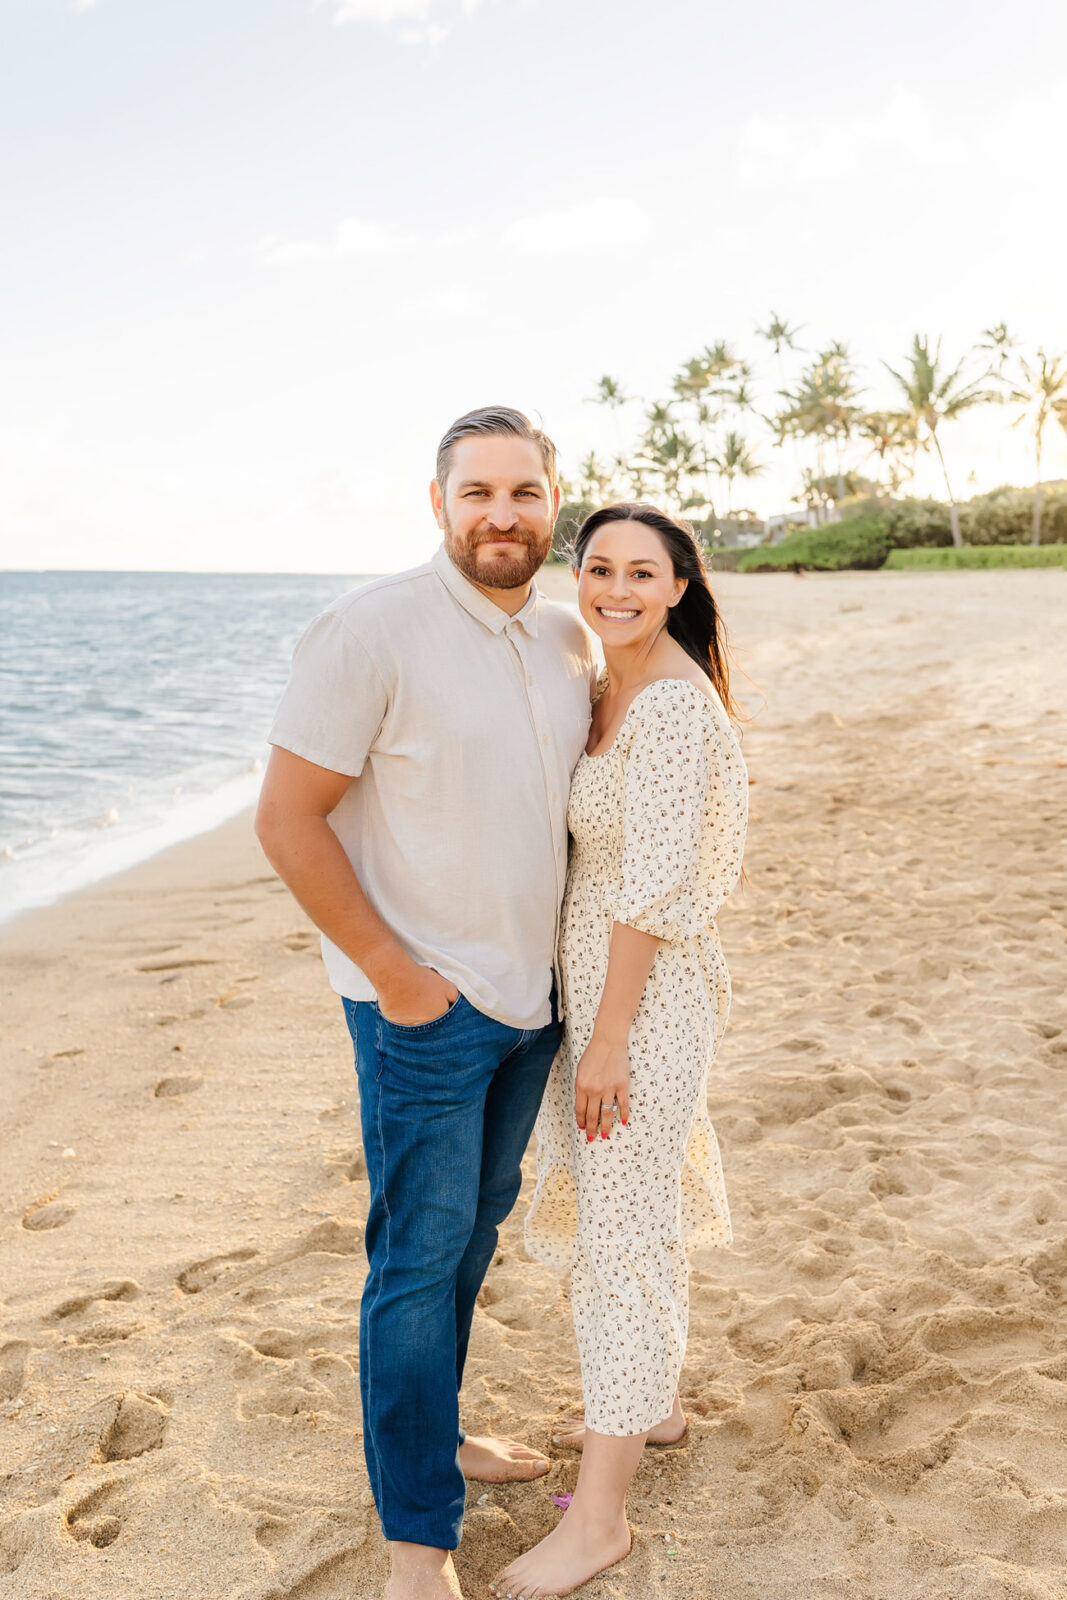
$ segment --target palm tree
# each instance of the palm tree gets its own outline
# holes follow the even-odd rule
[[[781,363],[783,349],[797,350],[796,336],[801,330],[802,325],[791,326],[772,309],[766,328],[756,328],[757,335],[772,345],[776,359]]]
[[[1004,321],[982,330],[976,349],[988,352],[992,359],[989,375],[999,380],[1003,377],[1005,366],[1009,355],[1018,342],[1010,333]]]
[[[836,341],[820,353],[804,371],[795,389],[782,391],[787,404],[770,422],[781,437],[813,438],[815,445],[816,465],[819,484],[825,484],[825,448],[832,444],[836,458],[836,499],[839,504],[846,492],[844,454],[860,411],[856,403],[860,393],[855,380],[855,371],[846,346]],[[834,498],[822,491],[824,500]]]
[[[857,432],[869,445],[868,456],[877,456],[883,468],[888,474],[888,486],[891,494],[895,493],[905,479],[914,476],[914,456],[919,444],[918,434],[914,418],[908,413],[884,411],[862,413],[857,423]],[[910,470],[905,470],[910,463]]]
[[[906,400],[908,413],[914,420],[917,428],[926,428],[926,442],[933,444],[941,466],[949,499],[953,544],[962,547],[958,506],[952,491],[938,433],[940,424],[956,420],[967,410],[996,398],[994,392],[982,386],[987,375],[971,380],[962,377],[966,356],[948,372],[941,362],[941,343],[940,338],[932,352],[927,336],[915,334],[907,360],[907,370],[903,373],[882,362],[900,385]]]
[[[1020,355],[1018,362],[1021,377],[1008,394],[1008,401],[1022,407],[1012,426],[1029,423],[1034,441],[1036,466],[1032,532],[1032,543],[1036,546],[1040,544],[1043,491],[1041,476],[1042,451],[1044,430],[1051,417],[1058,416],[1062,423],[1067,413],[1067,355],[1051,361],[1039,346],[1036,362],[1032,364]]]
[[[752,478],[762,473],[765,469],[752,452],[743,436],[735,430],[727,430],[720,453],[710,458],[710,463],[727,484],[727,515],[731,515],[733,485],[735,478]]]
[[[686,490],[686,481],[697,477],[700,472],[700,455],[696,442],[669,420],[664,423],[655,423],[649,427],[642,443],[642,452],[637,465],[652,469],[660,478],[667,498],[680,509],[704,503],[704,496]],[[650,410],[650,419],[653,412],[664,409],[655,407]]]
[[[598,380],[594,396],[590,397],[589,403],[605,406],[613,412],[629,402],[630,397],[625,394],[621,382],[609,375],[604,375]]]
[[[592,449],[579,464],[579,500],[601,505],[607,500],[616,498],[613,492],[613,473],[610,467],[605,468],[595,453]]]

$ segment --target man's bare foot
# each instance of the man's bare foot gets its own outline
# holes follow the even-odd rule
[[[549,1460],[539,1452],[516,1441],[504,1438],[468,1436],[459,1449],[460,1466],[466,1479],[492,1483],[533,1480],[546,1474],[551,1466]]]
[[[382,1600],[464,1600],[453,1565],[451,1552],[411,1543],[392,1542],[390,1546],[392,1571],[382,1595]]]
[[[669,1417],[648,1432],[646,1443],[659,1446],[676,1444],[686,1435],[688,1424],[680,1402],[676,1395],[673,1409]],[[572,1418],[564,1419],[560,1426],[560,1431],[553,1435],[552,1443],[563,1448],[582,1450],[585,1437],[585,1418]]]
[[[617,1522],[606,1524],[588,1524],[574,1504],[555,1528],[538,1544],[506,1568],[490,1585],[490,1593],[502,1600],[509,1596],[516,1600],[540,1600],[544,1597],[566,1595],[601,1571],[624,1559],[629,1553],[631,1545],[630,1533],[624,1514]]]

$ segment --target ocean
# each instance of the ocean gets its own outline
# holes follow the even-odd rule
[[[310,619],[344,591],[368,580],[364,577],[71,572],[0,572],[0,921],[31,907],[44,905],[208,828],[255,801],[267,752],[266,734],[287,674],[293,645]]]

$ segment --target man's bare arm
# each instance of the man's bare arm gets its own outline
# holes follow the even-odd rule
[[[411,1026],[441,1015],[456,998],[456,988],[432,969],[416,964],[367,900],[349,860],[327,820],[354,779],[322,767],[281,748],[274,747],[268,764],[255,821],[256,832],[267,859],[317,926],[364,972],[376,991],[382,1011],[390,1020]]]

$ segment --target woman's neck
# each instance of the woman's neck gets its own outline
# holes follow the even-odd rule
[[[604,655],[611,694],[626,693],[677,666],[676,653],[680,650],[665,627],[649,641],[642,641],[631,646],[605,646]]]

